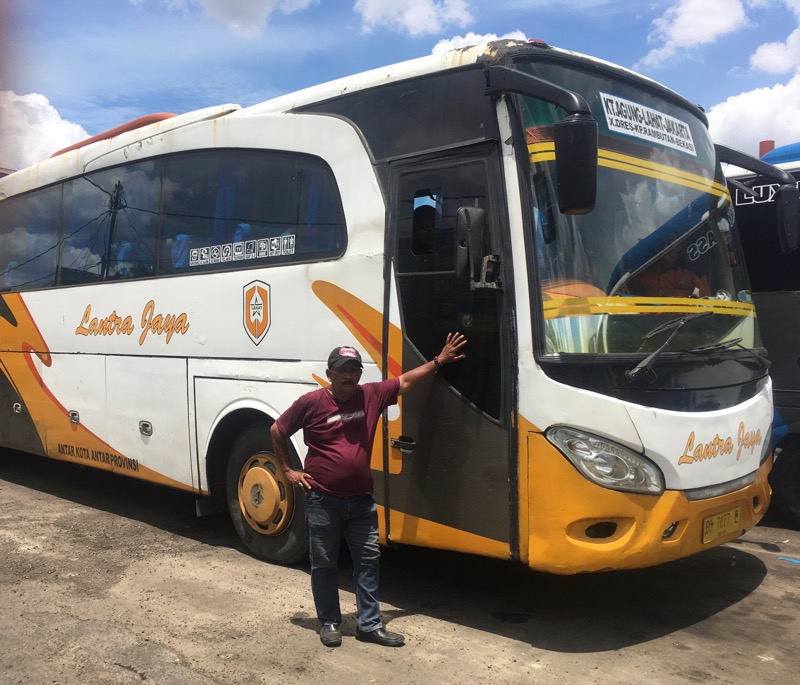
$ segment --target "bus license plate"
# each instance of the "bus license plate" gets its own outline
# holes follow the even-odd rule
[[[730,510],[708,517],[703,520],[703,531],[702,542],[705,544],[727,535],[741,530],[740,525],[741,514],[739,506]]]

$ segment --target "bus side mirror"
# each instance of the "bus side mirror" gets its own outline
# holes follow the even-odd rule
[[[475,274],[479,270],[480,256],[479,246],[483,245],[483,236],[486,224],[485,210],[473,207],[459,207],[456,214],[456,274],[459,278],[467,276],[472,280]]]
[[[589,105],[582,96],[546,80],[506,66],[494,65],[483,70],[486,83],[485,94],[495,97],[507,92],[515,92],[553,104],[566,111],[567,115],[553,126],[556,157],[557,188],[560,211],[564,214],[586,214],[594,209],[596,198],[598,135],[597,122],[593,119]]]
[[[762,160],[719,144],[714,144],[720,163],[729,163],[773,180],[781,184],[775,198],[778,236],[781,252],[786,253],[797,249],[800,244],[800,198],[796,180],[787,170],[776,167]]]
[[[800,247],[800,192],[796,186],[787,184],[780,187],[776,197],[776,206],[780,248],[782,253],[794,251]]]
[[[596,200],[598,145],[598,123],[590,116],[583,114],[571,114],[558,122],[553,126],[556,157],[556,169],[558,202],[561,213],[572,215],[587,214],[593,210]]]
[[[473,207],[459,207],[456,214],[456,250],[455,269],[457,278],[468,276],[471,290],[485,288],[502,289],[502,284],[500,271],[501,261],[500,256],[496,254],[491,254],[491,249],[487,250],[486,241],[488,235],[487,228],[486,213],[484,209]]]

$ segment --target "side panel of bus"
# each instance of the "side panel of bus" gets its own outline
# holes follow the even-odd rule
[[[355,342],[341,317],[313,291],[315,281],[336,282],[342,290],[368,302],[382,317],[382,262],[384,206],[361,141],[349,125],[329,117],[284,116],[206,122],[149,140],[149,147],[130,145],[91,159],[92,149],[85,149],[87,174],[4,202],[3,245],[6,284],[23,292],[2,295],[0,343],[4,366],[0,390],[9,419],[0,433],[2,444],[112,470],[186,489],[206,491],[205,454],[196,452],[196,436],[211,428],[192,425],[194,379],[187,365],[194,359],[220,359],[215,371],[220,377],[266,379],[260,359],[273,359],[272,378],[317,388],[325,368],[298,369],[298,360],[324,360],[332,345]],[[320,239],[297,254],[268,246],[269,253],[238,256],[218,265],[188,253],[225,247],[214,243],[218,229],[231,229],[235,187],[229,181],[238,162],[255,177],[256,192],[240,196],[239,204],[263,225],[252,225],[253,233],[274,228],[266,224],[275,213],[306,230],[320,232]],[[337,262],[343,247],[327,247],[324,221],[341,221],[328,210],[330,203],[347,206],[348,256]],[[254,328],[248,317],[248,296],[255,288],[261,295],[270,324]],[[306,218],[296,220],[293,202],[282,189],[294,183]],[[289,406],[285,399],[258,407],[263,416]],[[203,410],[219,418],[229,409],[219,402]],[[15,254],[20,236],[35,248]]]
[[[775,503],[796,525],[800,527],[800,339],[800,251],[781,253],[776,227],[775,183],[771,181],[756,181],[753,185],[754,195],[746,194],[739,189],[733,191],[736,214],[763,342],[769,353],[775,412],[773,440],[780,447],[771,478]],[[793,171],[795,178],[800,178],[800,172]]]

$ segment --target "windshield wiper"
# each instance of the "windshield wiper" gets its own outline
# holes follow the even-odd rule
[[[734,339],[722,342],[699,346],[685,350],[687,351],[685,352],[703,354],[709,354],[720,351],[723,351],[735,346],[744,347],[740,345],[742,338],[734,338]]]
[[[681,317],[664,322],[656,326],[647,333],[643,335],[641,340],[642,344],[653,337],[662,333],[676,328],[680,328],[689,321],[704,317],[712,314],[713,312],[709,310],[685,315]]]
[[[687,350],[685,352],[701,354],[710,354],[729,349],[733,347],[737,347],[745,351],[756,359],[763,370],[769,369],[772,365],[771,361],[747,347],[741,344],[743,338],[739,337],[728,341],[696,347]]]
[[[686,315],[658,325],[642,337],[642,344],[649,339],[667,331],[672,330],[671,334],[662,345],[633,368],[625,372],[625,377],[630,381],[634,380],[644,373],[649,372],[657,359],[675,337],[681,328],[690,321],[698,319],[713,314],[710,310]]]

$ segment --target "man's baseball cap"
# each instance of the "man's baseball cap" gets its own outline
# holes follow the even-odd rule
[[[328,369],[337,369],[347,362],[352,361],[357,362],[359,367],[363,369],[363,366],[360,354],[355,348],[347,346],[342,346],[334,349],[330,354],[328,360]]]

